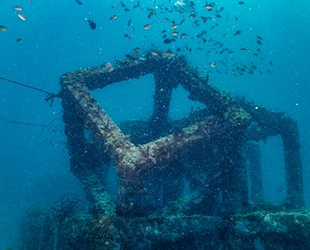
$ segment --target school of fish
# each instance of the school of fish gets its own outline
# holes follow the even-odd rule
[[[139,28],[133,25],[134,21],[132,12],[137,11],[141,14],[145,15],[145,23],[139,24],[146,32],[158,23],[164,27],[158,35],[165,46],[169,46],[165,53],[168,55],[173,53],[190,52],[197,52],[204,53],[209,60],[204,68],[208,77],[215,73],[220,74],[224,73],[228,75],[241,76],[246,75],[252,75],[257,72],[261,74],[265,71],[271,73],[270,68],[266,70],[259,70],[257,65],[254,63],[258,59],[263,61],[262,52],[263,38],[260,34],[255,37],[257,48],[254,50],[241,45],[239,49],[234,48],[230,48],[222,41],[212,38],[212,31],[219,26],[218,20],[234,21],[234,27],[238,27],[239,16],[230,16],[230,13],[226,13],[225,6],[218,5],[216,2],[208,2],[200,6],[196,5],[194,1],[184,0],[168,0],[162,4],[156,4],[156,0],[151,3],[143,3],[138,0],[125,3],[121,1],[112,5],[111,9],[117,13],[107,17],[107,20],[113,22],[118,18],[120,11],[127,12],[128,19],[126,27],[124,27],[124,39],[128,41],[135,35],[135,30]],[[248,63],[243,63],[236,60],[236,53],[249,54],[254,58]],[[133,44],[132,53],[125,56],[132,61],[138,59],[141,49]],[[27,20],[23,13],[23,7],[18,5],[12,7],[19,19],[23,21]],[[243,33],[241,29],[236,29],[232,32],[221,35],[225,38],[230,37],[242,37]],[[195,35],[189,35],[182,27],[184,24],[190,22]],[[98,26],[95,20],[86,19],[91,30],[95,30]],[[154,56],[158,56],[160,52],[154,46],[150,52]],[[0,24],[0,31],[5,32],[9,30],[8,26]],[[243,6],[247,4],[243,1],[236,1],[236,5]],[[77,4],[83,7],[83,2],[80,0],[73,0]],[[180,40],[188,41],[188,43],[180,45],[176,43]],[[109,62],[108,67],[109,71],[113,71],[113,67]],[[22,38],[17,38],[15,43],[22,43]],[[199,9],[199,13],[204,9],[204,15],[197,15]],[[26,0],[28,4],[32,4],[32,0]],[[273,62],[269,60],[269,66],[273,66]],[[216,55],[217,60],[211,60]],[[143,34],[145,39],[148,34]]]

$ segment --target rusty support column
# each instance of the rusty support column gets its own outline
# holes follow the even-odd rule
[[[149,126],[150,128],[150,138],[154,139],[160,136],[167,129],[168,121],[168,116],[170,104],[172,93],[172,87],[169,83],[169,79],[164,77],[163,72],[158,71],[154,73],[155,85],[154,101],[153,108],[153,112]],[[149,202],[151,207],[158,208],[163,205],[163,193],[164,179],[163,172],[167,172],[167,170],[153,170],[147,181],[147,199]]]
[[[166,129],[169,110],[172,93],[173,88],[169,78],[169,76],[163,74],[163,72],[158,72],[158,71],[154,73],[155,83],[154,104],[153,108],[153,112],[151,120],[151,124],[152,131],[155,137]]]
[[[228,214],[233,214],[238,213],[246,209],[248,204],[248,194],[247,175],[245,162],[243,157],[241,148],[242,142],[242,130],[238,132],[238,128],[231,128],[230,133],[228,132],[225,139],[221,141],[220,147],[218,153],[220,160],[219,162],[221,170],[221,186],[223,206],[223,211],[224,215]]]
[[[287,196],[288,194],[287,200],[289,204],[296,208],[304,206],[303,185],[302,172],[302,168],[300,152],[300,148],[299,135],[297,125],[292,119],[284,119],[285,123],[281,132],[282,140],[283,138],[283,143],[285,162],[286,177],[287,191]]]
[[[74,104],[73,104],[68,96],[63,92],[64,97],[62,103],[64,111],[63,117],[65,125],[65,132],[67,136],[68,145],[71,171],[81,182],[87,198],[91,206],[91,210],[96,213],[111,215],[115,215],[115,205],[111,200],[102,183],[92,169],[99,166],[93,166],[91,159],[88,159],[87,148],[84,136],[84,124],[82,119],[78,117],[77,111]]]
[[[251,141],[245,143],[243,148],[244,148],[245,157],[247,161],[248,165],[248,169],[250,182],[250,193],[251,201],[258,203],[263,201],[263,186],[262,175],[261,156],[261,152],[259,146],[256,142]]]

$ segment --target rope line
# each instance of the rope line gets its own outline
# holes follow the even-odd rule
[[[41,124],[34,123],[30,123],[19,121],[11,120],[0,118],[0,121],[2,121],[13,124],[18,124],[30,126],[34,126],[46,128],[58,128],[58,126],[49,125]]]
[[[45,99],[46,102],[50,102],[50,107],[52,107],[53,103],[56,97],[57,98],[61,98],[61,97],[60,93],[52,93],[48,91],[44,90],[40,88],[35,87],[19,82],[5,78],[0,76],[0,80],[1,80],[14,84],[27,88],[48,94],[47,95]]]
[[[17,85],[34,90],[47,94],[46,98],[45,96],[45,101],[48,102],[50,102],[50,107],[52,107],[53,103],[56,98],[61,98],[61,97],[60,93],[52,93],[48,91],[44,90],[40,88],[35,87],[19,82],[5,78],[0,76],[0,80],[1,80]],[[18,124],[30,126],[34,126],[46,128],[56,128],[59,126],[47,125],[43,124],[29,123],[20,121],[4,119],[5,118],[0,118],[0,122],[1,121],[13,124]]]

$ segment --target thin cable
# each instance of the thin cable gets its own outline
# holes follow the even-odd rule
[[[18,124],[30,126],[34,126],[46,128],[58,128],[58,126],[48,125],[42,124],[30,123],[19,121],[11,120],[0,118],[0,121],[2,121],[13,124]]]
[[[0,80],[6,81],[20,86],[35,90],[47,94],[47,95],[45,99],[46,102],[50,102],[50,107],[52,107],[53,103],[56,97],[57,98],[61,98],[61,97],[60,93],[57,94],[38,88],[22,83],[12,80],[5,78],[0,76]]]
[[[2,80],[18,85],[28,88],[39,91],[45,93],[49,95],[54,95],[54,93],[49,92],[42,89],[38,88],[25,84],[15,81],[5,78],[0,76],[0,80]]]

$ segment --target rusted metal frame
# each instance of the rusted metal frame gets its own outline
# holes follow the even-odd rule
[[[294,129],[292,120],[288,118],[284,119],[284,114],[282,113],[271,112],[263,108],[258,107],[245,103],[234,101],[227,95],[218,91],[211,86],[196,72],[187,65],[184,58],[181,57],[176,60],[174,71],[177,76],[178,74],[180,84],[191,93],[190,98],[204,103],[211,111],[213,113],[223,114],[226,119],[236,125],[245,125],[244,128],[248,127],[251,120],[255,121],[264,129],[270,129],[279,133],[282,137],[284,143],[285,151],[286,178],[287,180],[288,194],[290,198],[296,205],[301,206],[303,205],[303,198],[302,169],[300,157],[300,150],[299,139],[292,136],[288,136],[289,134],[298,136],[298,131]],[[286,141],[290,141],[290,143],[286,143]]]
[[[115,206],[105,189],[105,188],[98,175],[95,173],[94,168],[98,167],[96,161],[95,166],[93,166],[94,162],[89,157],[87,153],[87,143],[84,136],[84,127],[83,120],[79,116],[76,109],[76,105],[73,100],[69,97],[68,93],[63,90],[62,92],[64,97],[62,103],[64,110],[64,114],[63,114],[65,126],[65,131],[67,138],[71,170],[72,172],[81,182],[86,195],[87,200],[89,201],[92,213],[97,213],[109,215],[115,215]]]
[[[265,108],[249,102],[245,100],[233,100],[236,104],[241,106],[245,111],[251,115],[252,119],[253,122],[257,123],[258,126],[260,131],[255,132],[255,127],[252,129],[251,134],[255,133],[256,135],[257,136],[250,135],[249,140],[253,140],[258,141],[262,139],[265,139],[270,136],[275,136],[281,134],[282,129],[282,125],[285,119],[288,119],[285,116],[284,112],[274,112]]]
[[[118,173],[121,180],[121,197],[132,196],[141,190],[142,176],[146,173],[153,169],[154,165],[164,165],[172,159],[176,157],[177,153],[180,149],[189,145],[198,139],[203,140],[211,134],[210,127],[215,128],[219,124],[197,125],[185,129],[183,134],[169,136],[158,140],[152,143],[136,147],[128,139],[113,122],[108,116],[98,105],[91,95],[87,92],[87,88],[83,84],[76,81],[63,83],[63,85],[71,94],[73,98],[77,100],[77,104],[85,121],[85,125],[98,136],[99,140],[103,142],[105,146],[115,160],[118,167]],[[137,198],[129,198],[125,198],[126,203],[133,201],[137,202]]]
[[[198,71],[190,67],[187,63],[185,57],[178,57],[174,62],[172,69],[177,80],[184,88],[186,90],[190,92],[189,98],[193,100],[198,101],[206,105],[211,114],[221,117],[223,120],[228,121],[237,126],[241,126],[248,127],[251,120],[251,116],[243,109],[238,104],[234,103],[231,97],[227,94],[218,90],[207,82],[207,79],[203,78],[198,72]]]
[[[134,211],[140,207],[142,195],[144,194],[143,181],[150,172],[155,169],[160,169],[164,170],[170,166],[169,164],[178,159],[179,155],[187,150],[190,151],[192,146],[201,143],[207,143],[217,139],[217,137],[224,133],[221,126],[216,119],[214,117],[207,119],[207,122],[202,122],[183,129],[177,133],[167,136],[146,144],[138,146],[138,156],[134,159],[131,158],[133,154],[129,152],[128,157],[133,162],[134,168],[126,168],[126,162],[119,164],[119,167],[125,167],[120,171],[120,175],[123,176],[122,181],[122,195],[121,206],[123,211],[127,214]],[[130,211],[126,210],[128,208],[128,204],[130,204]]]
[[[130,142],[128,137],[124,135],[115,123],[111,119],[107,114],[98,104],[93,97],[89,94],[86,86],[81,82],[76,81],[63,81],[62,84],[64,90],[70,93],[70,97],[74,99],[76,103],[77,108],[84,121],[84,125],[97,136],[98,141],[104,144],[111,157],[117,161],[117,162],[124,157],[129,147],[130,148],[135,148],[135,146]]]
[[[206,105],[209,111],[215,116],[219,117],[222,126],[232,129],[225,134],[224,133],[222,138],[218,138],[218,141],[223,141],[219,148],[219,152],[221,152],[222,161],[218,163],[221,170],[222,185],[221,186],[222,194],[224,205],[229,207],[224,209],[229,213],[233,213],[241,211],[246,207],[248,199],[247,194],[247,181],[246,168],[243,157],[241,153],[241,144],[244,138],[245,131],[249,126],[251,122],[251,116],[239,105],[233,102],[229,95],[226,94],[219,91],[213,87],[195,70],[188,65],[184,57],[180,57],[174,61],[173,70],[178,79],[178,81],[184,88],[190,92],[189,98],[200,102]]]
[[[265,131],[265,137],[268,132],[270,136],[279,134],[282,138],[283,142],[284,154],[285,161],[286,181],[288,198],[287,200],[289,204],[293,207],[303,207],[304,205],[303,176],[302,178],[302,166],[300,150],[300,146],[298,129],[297,124],[293,119],[286,117],[284,113],[278,112],[273,112],[262,107],[259,107],[254,104],[244,101],[238,103],[248,112],[252,115],[253,121],[257,122],[260,127]]]
[[[144,144],[150,142],[152,140],[149,134],[149,126],[150,122],[145,120],[136,120],[134,121],[125,121],[120,124],[120,127],[123,132],[130,137],[130,140],[135,144]],[[210,116],[210,114],[207,109],[200,109],[202,110],[197,110],[190,113],[189,116],[178,120],[168,121],[169,123],[168,127],[163,129],[161,133],[163,137],[169,134],[173,133],[173,131],[179,131],[184,128],[202,121],[206,120],[206,118]]]
[[[89,90],[94,90],[99,88],[103,88],[108,85],[114,83],[128,80],[141,77],[142,76],[156,72],[159,69],[173,61],[176,56],[174,55],[167,56],[167,55],[160,54],[157,56],[153,56],[150,54],[146,54],[148,55],[138,57],[134,59],[127,59],[120,61],[114,61],[110,63],[103,65],[99,67],[94,67],[81,70],[71,73],[67,74],[79,79]]]
[[[156,167],[167,166],[166,164],[176,159],[181,151],[190,150],[192,146],[198,144],[202,142],[206,143],[211,142],[223,133],[223,129],[218,121],[215,117],[211,117],[204,122],[198,123],[185,128],[173,134],[163,137],[159,139],[146,144],[141,145],[138,147],[144,156],[140,159],[142,164],[138,163],[137,169],[139,170],[141,174],[148,173],[153,167],[154,164]],[[149,162],[152,164],[144,164]]]
[[[177,143],[173,135],[158,140],[147,145],[143,145],[138,148],[133,146],[129,139],[123,135],[119,129],[107,115],[102,111],[94,100],[87,92],[87,88],[81,84],[77,88],[75,80],[75,85],[69,84],[67,86],[73,93],[75,99],[79,100],[80,106],[83,110],[84,115],[87,117],[86,125],[97,131],[107,148],[111,153],[112,157],[116,160],[118,167],[118,171],[122,181],[121,196],[128,196],[138,191],[141,181],[143,175],[153,169],[155,165],[163,165],[172,158],[173,154],[190,143],[198,139],[205,139],[201,132],[197,134],[193,134],[185,132],[182,136],[179,136]],[[215,98],[216,102],[221,102],[225,96],[211,88],[207,89],[202,87],[201,83],[202,79],[198,76],[189,68],[184,70],[189,74],[182,77],[182,81],[186,83],[192,81],[196,84],[196,91],[200,90],[196,93],[192,88],[190,91],[192,95],[197,96],[203,100],[207,100],[211,92],[211,98],[215,99],[213,94],[217,95],[220,99]],[[230,122],[239,127],[246,127],[243,123],[248,124],[249,116],[238,107],[232,105],[230,106],[225,104],[225,109],[223,109],[225,118]],[[170,64],[169,66],[174,68],[176,65]],[[173,62],[178,61],[174,57]],[[177,68],[183,65],[177,64]],[[127,202],[134,199],[126,199]],[[192,80],[196,77],[197,81]],[[184,131],[188,131],[187,127]]]

